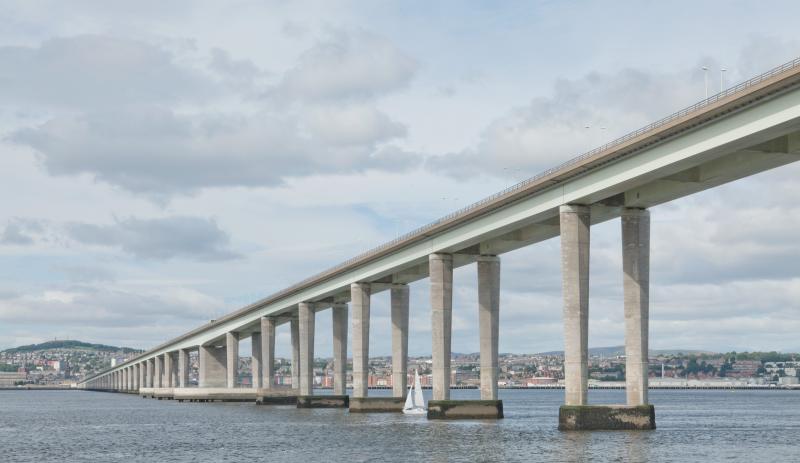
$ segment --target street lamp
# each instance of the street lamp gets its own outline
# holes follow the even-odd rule
[[[708,67],[704,66],[703,65],[702,69],[704,72],[705,95],[706,100],[708,97]]]
[[[721,93],[724,89],[724,73],[728,70],[725,68],[721,68],[720,71],[720,91]]]

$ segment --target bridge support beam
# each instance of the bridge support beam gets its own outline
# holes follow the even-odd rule
[[[163,383],[164,373],[164,361],[163,356],[159,355],[155,357],[154,366],[155,364],[154,371],[154,383],[153,388],[160,388],[164,387]]]
[[[371,287],[369,283],[353,283],[351,287],[351,297],[353,332],[352,336],[353,368],[353,398],[359,398],[368,397],[369,350],[370,306]]]
[[[226,384],[228,388],[234,388],[237,386],[238,372],[239,348],[239,338],[238,333],[230,332],[226,334]]]
[[[300,389],[299,394],[302,396],[308,396],[313,395],[314,365],[314,341],[315,319],[315,309],[311,303],[302,302],[298,304],[299,337],[300,339]]]
[[[154,388],[154,380],[155,360],[151,358],[146,361],[146,388]]]
[[[429,259],[431,314],[432,320],[432,364],[433,386],[433,400],[449,400],[450,394],[452,314],[452,292],[453,256],[449,254],[430,254]]]
[[[333,304],[332,310],[333,350],[333,395],[346,395],[346,377],[347,355],[348,308],[347,304],[341,303]]]
[[[586,405],[588,392],[588,330],[590,223],[590,207],[582,205],[565,205],[560,207],[561,254],[564,336],[565,404],[569,406]]]
[[[502,400],[498,400],[497,382],[499,369],[498,364],[499,311],[500,271],[500,259],[492,254],[477,257],[479,334],[480,344],[480,377],[481,385],[480,390],[481,400],[431,400],[428,404],[428,419],[499,419],[504,417]]]
[[[189,383],[189,373],[190,367],[189,363],[190,359],[190,353],[188,349],[181,349],[178,353],[178,387],[183,388],[188,387]]]
[[[480,356],[480,384],[481,400],[498,400],[498,395],[497,385],[499,369],[498,360],[499,336],[499,307],[500,285],[500,259],[496,256],[481,256],[477,261],[478,273],[478,292]]]
[[[226,359],[226,347],[219,348],[213,346],[199,346],[199,374],[198,383],[199,387],[209,387],[218,388],[227,386],[226,373],[227,368]]]
[[[624,209],[621,216],[622,232],[624,306],[625,324],[626,384],[627,405],[634,406],[648,404],[648,374],[649,298],[649,212],[642,209]]]
[[[261,332],[255,332],[251,334],[251,388],[258,389],[263,387],[262,370],[263,353],[262,348],[262,336]]]
[[[655,415],[653,406],[647,404],[647,372],[648,364],[647,349],[649,282],[649,214],[642,209],[622,209],[622,223],[624,306],[626,325],[626,387],[627,405],[587,405],[588,377],[588,304],[590,220],[588,207],[568,205],[561,208],[562,275],[563,281],[565,339],[565,405],[561,407],[559,414],[559,429],[567,431],[576,430],[655,430]]]
[[[391,311],[392,339],[392,379],[393,397],[398,398],[405,398],[407,391],[407,383],[408,373],[407,369],[409,309],[409,287],[405,284],[396,284],[390,289]]]
[[[261,353],[262,371],[259,373],[262,377],[262,388],[267,389],[272,389],[274,380],[275,331],[275,320],[267,317],[260,318],[261,334]],[[293,383],[292,388],[298,387]]]
[[[300,348],[299,325],[299,320],[295,317],[290,320],[290,331],[292,354],[291,377],[292,375],[292,388],[299,389],[300,381],[300,372],[301,368],[300,363]]]
[[[175,371],[174,373],[175,364],[173,356],[171,352],[164,353],[164,378],[162,387],[168,388],[172,388],[177,386],[175,379]]]

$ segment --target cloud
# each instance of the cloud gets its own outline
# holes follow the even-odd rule
[[[485,174],[499,176],[509,175],[510,171],[520,171],[526,176],[532,176],[660,117],[669,114],[697,97],[696,82],[679,77],[688,74],[661,74],[632,69],[623,69],[614,73],[593,72],[576,79],[559,79],[554,85],[551,96],[534,98],[527,106],[515,108],[491,123],[485,131],[476,147],[457,152],[429,158],[426,163],[431,170],[462,178]]]
[[[15,46],[0,47],[0,97],[6,104],[37,105],[71,108],[83,108],[92,107],[113,108],[119,105],[195,101],[202,100],[214,93],[213,84],[203,74],[178,64],[173,54],[159,47],[140,41],[100,35],[78,35],[80,36],[54,38],[44,41],[39,47]]]
[[[228,249],[230,238],[214,221],[195,217],[178,216],[158,219],[140,219],[132,218],[123,220],[111,225],[98,225],[82,223],[72,223],[67,226],[67,233],[70,238],[82,244],[115,247],[138,258],[161,260],[178,258],[201,261],[217,261],[238,258],[239,255]]]
[[[132,330],[139,326],[156,326],[164,324],[195,322],[212,318],[223,305],[221,301],[190,288],[178,287],[142,288],[124,287],[105,284],[101,286],[78,286],[34,292],[0,300],[0,321],[17,325],[36,323],[56,324],[60,326],[85,326],[120,327]]]
[[[34,149],[42,166],[52,175],[88,175],[96,179],[162,202],[177,194],[191,194],[203,188],[246,187],[271,187],[282,184],[289,178],[323,173],[334,174],[380,169],[396,171],[419,163],[422,157],[392,145],[407,135],[407,127],[376,108],[375,98],[405,86],[414,74],[416,63],[383,38],[364,32],[336,32],[301,55],[296,66],[286,71],[269,95],[275,98],[244,102],[268,76],[249,60],[235,59],[223,49],[212,49],[208,69],[193,69],[180,64],[186,61],[161,48],[141,42],[97,36],[84,36],[48,40],[39,47],[0,47],[0,77],[11,82],[0,90],[0,98],[6,91],[16,105],[33,101],[53,107],[69,106],[72,111],[55,111],[43,122],[10,132],[7,140]],[[225,113],[205,106],[210,94],[241,103],[225,106]],[[61,76],[54,84],[52,74]]]
[[[178,193],[190,193],[201,188],[243,186],[253,187],[281,185],[288,177],[325,173],[360,172],[372,168],[399,170],[418,160],[419,156],[407,152],[407,162],[390,166],[380,161],[379,146],[405,133],[405,128],[377,110],[360,106],[330,107],[311,111],[302,116],[266,112],[250,117],[176,113],[168,109],[152,106],[56,117],[37,127],[17,131],[11,138],[14,142],[34,148],[47,171],[53,175],[89,174],[100,180],[127,190],[162,198]]]
[[[386,94],[407,86],[418,69],[418,63],[385,38],[365,31],[349,32],[339,30],[332,31],[328,37],[303,53],[294,67],[285,72],[278,86],[269,92],[269,96],[280,99],[320,101],[333,100],[363,100]]]
[[[20,245],[22,246],[35,244],[35,236],[43,231],[42,224],[37,221],[14,218],[8,222],[0,237],[0,243],[8,245]]]

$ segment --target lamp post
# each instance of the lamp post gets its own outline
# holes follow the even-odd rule
[[[724,89],[724,73],[728,70],[725,68],[721,68],[720,71],[720,91],[721,93]]]
[[[704,79],[705,95],[706,100],[708,97],[708,67],[704,66],[703,65],[702,69],[704,72]]]

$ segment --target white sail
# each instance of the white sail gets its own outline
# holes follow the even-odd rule
[[[415,405],[424,409],[426,408],[419,376],[415,370],[414,396],[414,401]]]
[[[426,413],[425,402],[422,394],[422,390],[417,370],[415,370],[415,375],[414,384],[411,390],[408,392],[406,401],[403,410],[404,414],[422,414]]]
[[[407,396],[404,407],[404,410],[408,410],[416,408],[415,407],[414,392],[412,387],[412,391],[408,391]]]

